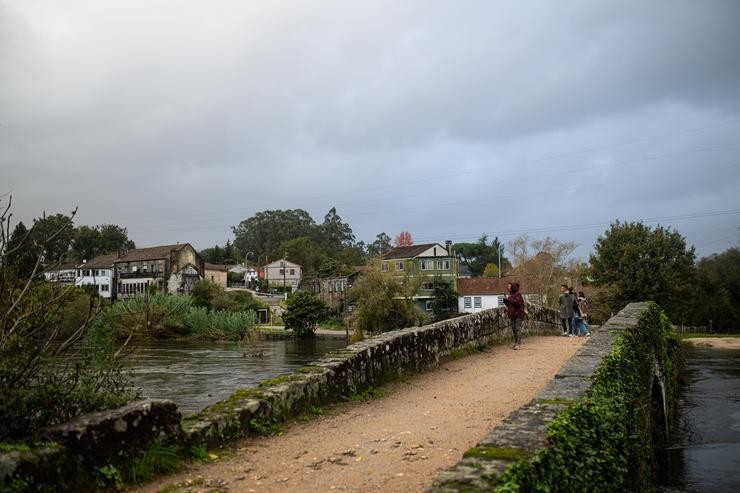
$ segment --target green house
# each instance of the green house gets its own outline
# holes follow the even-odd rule
[[[399,276],[417,279],[421,282],[414,299],[419,308],[430,315],[432,311],[432,301],[434,297],[434,283],[440,281],[449,282],[454,288],[459,271],[459,263],[454,254],[451,241],[447,241],[444,246],[439,243],[435,243],[396,247],[383,254],[381,264],[381,270]]]

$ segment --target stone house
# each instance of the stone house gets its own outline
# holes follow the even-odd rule
[[[204,278],[213,282],[225,288],[228,287],[228,273],[231,266],[220,264],[204,263]]]
[[[383,254],[381,262],[381,271],[390,273],[395,276],[412,278],[421,282],[419,288],[414,296],[414,300],[418,307],[425,312],[431,314],[432,310],[432,302],[434,298],[434,283],[439,281],[450,282],[454,289],[459,270],[459,262],[454,253],[451,242],[447,241],[443,247],[440,243],[435,243],[396,247]]]
[[[357,271],[347,276],[338,276],[318,278],[304,282],[302,288],[313,293],[320,299],[324,301],[329,308],[331,312],[337,315],[346,315],[351,309],[347,300],[347,293],[359,276],[361,272]]]
[[[114,263],[117,259],[117,255],[114,254],[110,255],[100,255],[77,266],[77,274],[75,284],[77,287],[88,286],[94,286],[99,296],[110,299],[112,297],[114,276],[113,278]]]
[[[169,245],[129,250],[114,262],[116,282],[116,298],[123,298],[133,297],[145,291],[147,285],[153,284],[163,292],[171,294],[189,294],[196,282],[204,277],[205,264],[202,258],[194,248],[188,243]]]

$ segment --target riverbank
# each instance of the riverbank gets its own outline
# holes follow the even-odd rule
[[[696,346],[717,348],[724,349],[740,349],[740,335],[735,336],[704,337],[694,337],[683,339],[683,340]]]
[[[526,339],[521,351],[514,351],[508,346],[495,346],[487,351],[444,363],[437,369],[414,377],[408,381],[394,382],[375,390],[384,397],[362,402],[346,402],[320,411],[324,414],[307,422],[294,422],[281,436],[250,438],[235,443],[229,456],[208,464],[193,464],[180,474],[161,479],[138,490],[154,493],[168,486],[168,491],[188,491],[187,482],[202,477],[197,483],[227,485],[229,491],[269,491],[274,492],[326,491],[422,491],[429,487],[439,471],[457,463],[463,452],[475,444],[485,433],[513,411],[530,400],[545,385],[585,341],[579,338],[535,337]]]

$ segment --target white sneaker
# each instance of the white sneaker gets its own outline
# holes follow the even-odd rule
[[[588,331],[585,335],[585,337],[590,337],[591,335]]]
[[[569,334],[567,332],[563,332],[562,335],[562,336],[566,336]]]

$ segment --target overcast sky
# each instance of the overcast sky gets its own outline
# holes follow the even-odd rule
[[[380,231],[393,236],[406,228],[417,242],[474,241],[484,232],[507,241],[522,233],[578,242],[577,256],[586,259],[596,239],[616,219],[676,227],[702,257],[740,242],[740,1],[593,1],[310,1],[0,0],[0,195],[12,193],[15,217],[28,223],[42,213],[68,212],[78,205],[77,225],[112,223],[125,226],[138,247],[190,241],[198,250],[233,238],[230,227],[262,210],[303,208],[319,223],[333,205],[359,239],[370,243]]]

